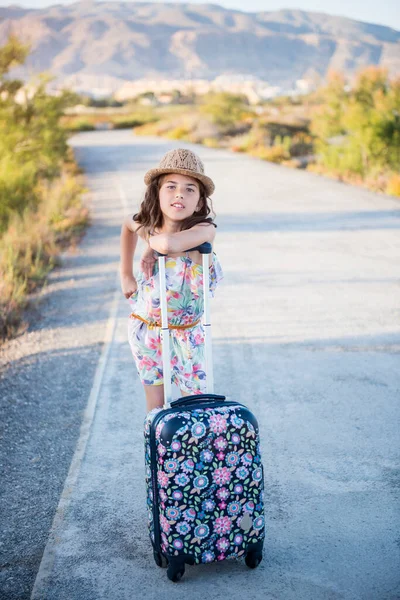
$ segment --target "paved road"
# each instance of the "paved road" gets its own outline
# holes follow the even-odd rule
[[[58,509],[48,501],[48,516],[55,519],[41,562],[31,597],[36,600],[129,600],[139,592],[148,599],[209,598],[300,600],[393,600],[400,597],[399,411],[400,379],[399,287],[400,209],[399,201],[299,171],[294,171],[240,155],[184,144],[199,153],[216,183],[214,202],[219,227],[216,248],[226,276],[212,304],[216,391],[248,404],[259,418],[265,467],[267,540],[264,561],[256,571],[249,571],[241,560],[187,568],[184,580],[176,585],[169,582],[164,571],[154,566],[146,529],[142,429],[145,401],[131,358],[126,330],[129,307],[116,282],[119,230],[123,215],[136,209],[143,193],[142,173],[177,143],[151,138],[136,138],[128,131],[84,133],[72,139],[78,158],[88,173],[94,221],[78,257],[66,255],[64,268],[56,270],[40,310],[51,303],[51,291],[71,281],[80,283],[68,287],[68,306],[64,306],[62,329],[56,328],[62,294],[38,343],[47,344],[47,353],[58,352],[58,361],[48,361],[43,378],[59,377],[71,364],[58,349],[67,335],[75,369],[80,365],[77,413],[83,419],[80,434],[75,424],[68,439],[78,441],[74,455],[71,440],[60,459],[67,479],[62,490],[57,479]],[[63,432],[52,443],[58,448]],[[73,459],[67,475],[66,458]],[[87,391],[85,414],[82,390]],[[71,376],[68,390],[75,390]]]

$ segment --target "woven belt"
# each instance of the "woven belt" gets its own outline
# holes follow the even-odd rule
[[[149,321],[134,313],[130,313],[130,318],[135,318],[147,324],[150,329],[156,328],[157,327],[161,327],[161,323],[154,321]],[[186,329],[191,328],[200,323],[201,319],[198,319],[198,320],[192,323],[187,324],[183,325],[173,325],[169,324],[167,329]]]

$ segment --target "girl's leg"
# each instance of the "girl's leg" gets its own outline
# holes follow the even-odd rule
[[[164,385],[144,385],[145,394],[146,396],[147,412],[151,411],[152,409],[162,407],[164,402]]]
[[[147,412],[151,411],[152,409],[162,407],[164,403],[164,385],[143,385],[146,397]],[[184,390],[180,389],[181,396],[188,396],[192,394]]]

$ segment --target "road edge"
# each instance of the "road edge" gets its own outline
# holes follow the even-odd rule
[[[116,289],[106,327],[102,352],[96,370],[87,405],[84,412],[77,443],[56,511],[31,593],[30,600],[44,600],[46,583],[51,574],[56,556],[58,542],[60,538],[63,522],[69,506],[72,493],[77,481],[91,431],[101,389],[102,382],[115,332],[119,303],[121,292],[119,288],[119,273],[117,273],[116,282]]]

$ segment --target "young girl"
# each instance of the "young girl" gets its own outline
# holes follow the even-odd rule
[[[213,244],[216,233],[208,198],[214,191],[214,185],[211,179],[205,175],[203,163],[195,153],[185,149],[177,149],[165,153],[158,167],[147,172],[144,178],[147,188],[139,213],[127,217],[123,224],[121,234],[121,262],[120,267],[122,291],[131,304],[132,311],[128,326],[128,338],[139,376],[144,387],[148,411],[164,404],[162,357],[160,334],[161,317],[158,266],[154,254],[155,250],[166,255],[166,270],[168,317],[170,337],[172,379],[179,387],[182,395],[206,393],[204,330],[200,320],[203,314],[202,257],[198,251],[185,252],[205,242]],[[217,284],[223,277],[222,269],[214,251],[209,257],[210,281],[210,291],[213,296]],[[133,257],[139,235],[148,244],[141,261],[141,269],[135,278],[132,272]]]

